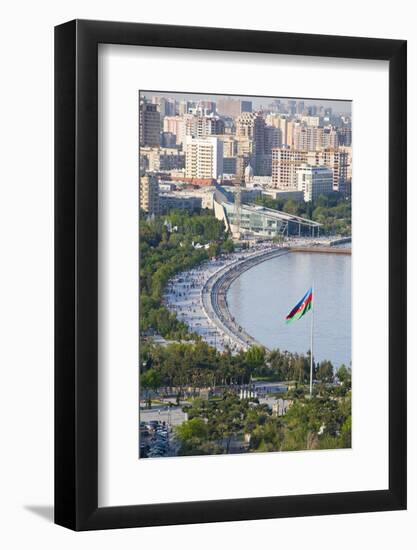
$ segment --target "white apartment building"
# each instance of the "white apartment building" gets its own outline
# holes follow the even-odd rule
[[[333,173],[333,191],[340,192],[346,192],[346,185],[348,173],[348,154],[346,151],[330,149],[323,149],[325,150],[308,152],[307,157],[307,163],[311,165],[324,166],[331,169]]]
[[[298,191],[303,192],[304,201],[307,202],[314,201],[321,195],[327,195],[333,191],[333,172],[328,168],[321,166],[315,166],[304,164],[297,169],[297,185]]]
[[[187,178],[217,179],[223,172],[223,143],[215,137],[195,138],[191,136],[186,136],[185,145],[185,174]]]

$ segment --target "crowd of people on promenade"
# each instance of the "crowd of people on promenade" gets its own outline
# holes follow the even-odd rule
[[[228,348],[237,351],[236,344],[231,338],[218,328],[214,322],[206,315],[202,301],[202,291],[209,278],[217,271],[229,263],[233,263],[233,253],[220,259],[210,260],[200,266],[187,271],[180,274],[170,280],[165,290],[164,297],[164,303],[168,309],[176,313],[178,319],[186,323],[190,331],[199,334],[206,342],[215,347],[220,351],[224,351]]]
[[[191,331],[199,334],[208,344],[213,346],[220,351],[230,350],[236,352],[243,348],[242,339],[236,338],[232,333],[221,329],[204,306],[203,299],[203,290],[208,280],[221,269],[243,259],[248,258],[256,254],[277,248],[276,244],[268,242],[255,244],[248,248],[210,260],[197,267],[181,273],[172,278],[167,284],[163,298],[164,304],[169,310],[176,313],[178,320],[185,322]]]

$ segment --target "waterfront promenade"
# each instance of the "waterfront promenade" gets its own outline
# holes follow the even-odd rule
[[[232,282],[244,272],[258,264],[274,257],[280,256],[289,252],[286,247],[276,246],[274,248],[254,253],[248,257],[238,260],[230,265],[226,266],[212,275],[207,281],[202,290],[202,302],[205,313],[212,323],[215,324],[219,331],[228,334],[230,338],[233,338],[237,346],[241,349],[245,350],[254,345],[261,346],[263,345],[246,332],[242,327],[238,325],[233,317],[232,317],[227,304],[227,292]]]
[[[170,280],[166,288],[163,301],[167,308],[176,314],[178,319],[186,323],[190,331],[198,334],[210,345],[221,351],[229,349],[234,353],[245,350],[254,345],[263,346],[253,336],[249,334],[239,325],[230,312],[227,302],[227,293],[232,283],[243,273],[258,264],[267,260],[290,253],[305,252],[345,254],[350,254],[350,248],[337,248],[330,245],[329,241],[308,241],[304,240],[292,240],[284,245],[268,243],[254,246],[247,250],[223,256],[216,260],[210,260],[195,268],[179,274]]]
[[[222,352],[229,348],[234,354],[253,345],[262,345],[240,327],[231,316],[227,305],[226,294],[231,283],[242,273],[257,264],[273,257],[288,253],[288,248],[275,244],[266,244],[253,247],[249,250],[238,252],[224,256],[219,259],[208,261],[196,268],[181,273],[170,280],[165,291],[163,301],[167,308],[176,314],[178,319],[186,323],[190,331],[198,334],[208,343]]]
[[[190,331],[198,334],[208,343],[221,351],[228,349],[235,353],[257,343],[250,335],[245,334],[232,320],[221,292],[226,290],[225,283],[230,280],[230,284],[238,275],[255,264],[286,251],[282,246],[270,243],[252,247],[248,250],[237,252],[223,256],[216,260],[210,260],[195,268],[181,273],[170,280],[165,290],[163,302],[168,309],[176,314],[177,318],[187,324]]]

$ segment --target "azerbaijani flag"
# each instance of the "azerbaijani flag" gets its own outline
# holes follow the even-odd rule
[[[299,319],[305,315],[309,311],[312,309],[313,301],[313,290],[311,287],[299,302],[298,302],[286,317],[286,323],[289,324],[294,321]]]

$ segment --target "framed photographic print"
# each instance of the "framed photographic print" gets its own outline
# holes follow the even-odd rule
[[[75,530],[84,530],[406,509],[406,41],[77,20],[55,27],[56,354],[55,369],[55,522]]]

